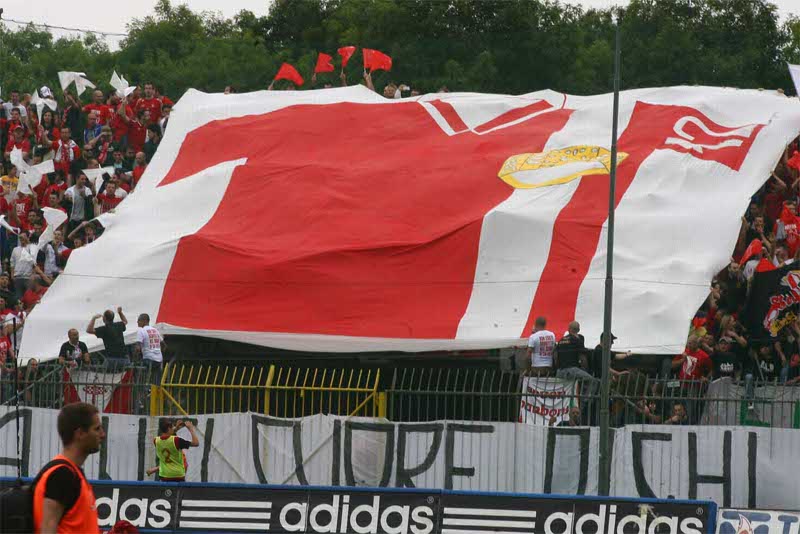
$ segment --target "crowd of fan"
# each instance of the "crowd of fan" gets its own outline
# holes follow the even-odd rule
[[[64,268],[72,251],[92,242],[102,234],[102,226],[96,223],[95,217],[114,209],[134,192],[166,129],[173,101],[159,94],[155,85],[148,82],[127,97],[120,97],[114,90],[108,93],[98,90],[86,94],[91,101],[84,102],[67,89],[57,101],[56,111],[44,105],[40,118],[30,95],[12,89],[9,101],[0,105],[0,142],[4,148],[1,183],[0,212],[4,219],[0,234],[0,260],[2,267],[0,278],[0,374],[7,379],[18,342],[21,338],[26,318]],[[21,191],[19,170],[12,162],[12,152],[19,149],[27,165],[36,165],[52,159],[54,172],[43,175],[36,186]],[[67,221],[56,229],[52,241],[37,248],[38,240],[47,227],[42,210],[46,206],[67,214]],[[25,383],[35,381],[42,373],[38,361],[32,360],[18,372]],[[37,96],[53,98],[52,91],[43,87]],[[102,174],[92,173],[91,169],[106,169]]]
[[[29,95],[10,91],[10,100],[0,106],[0,137],[4,150],[0,212],[7,222],[0,230],[0,325],[0,369],[6,375],[26,318],[67,264],[70,252],[99,238],[103,228],[93,219],[116,208],[135,189],[157,148],[167,126],[173,102],[148,81],[126,98],[114,92],[92,91],[89,103],[65,90],[55,111],[45,107],[40,119]],[[774,339],[748,333],[742,322],[742,313],[757,263],[766,257],[777,267],[800,260],[800,218],[796,212],[800,201],[800,172],[790,164],[790,158],[800,147],[800,139],[790,144],[770,178],[751,200],[730,265],[715,277],[709,297],[693,319],[685,352],[648,371],[664,379],[677,379],[698,389],[692,393],[700,395],[709,381],[726,377],[743,381],[778,381],[789,385],[800,384],[800,320],[790,325]],[[563,355],[572,350],[578,355],[568,364],[593,379],[600,377],[600,345],[593,352],[586,349],[581,335],[572,327],[558,343]],[[20,191],[17,168],[11,163],[11,152],[19,148],[24,158],[31,166],[52,158],[55,172],[42,176],[40,183],[29,191]],[[47,226],[40,208],[51,207],[67,213],[67,221],[55,233],[55,238],[36,253],[34,245]],[[636,365],[636,355],[615,354],[611,371],[612,379],[619,382],[631,373],[645,373],[649,370]],[[405,85],[390,83],[381,91],[386,98],[399,98],[419,94]],[[19,375],[29,384],[41,372],[35,359]],[[759,240],[764,251],[751,256],[748,247],[755,240]],[[363,84],[376,91],[370,75],[366,72]],[[638,411],[648,417],[647,402],[640,402]],[[92,169],[110,169],[94,180]],[[71,363],[89,362],[83,356]],[[236,89],[230,85],[224,92],[233,93]]]

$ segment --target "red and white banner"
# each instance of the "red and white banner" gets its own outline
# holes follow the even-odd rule
[[[522,394],[519,418],[518,422],[536,425],[550,425],[551,419],[554,418],[553,425],[569,419],[569,412],[571,407],[577,405],[577,397],[576,382],[572,380],[564,380],[557,378],[524,377],[522,381]]]
[[[107,229],[102,238],[72,254],[69,264],[28,320],[21,348],[23,357],[56,355],[63,332],[96,313],[120,305],[132,313],[148,312],[163,333],[200,335],[288,349],[323,352],[460,350],[516,346],[529,335],[535,316],[546,316],[552,331],[562,331],[576,318],[588,339],[598,339],[602,325],[612,95],[578,97],[547,91],[518,96],[449,93],[390,101],[359,86],[315,91],[215,95],[189,90],[175,107],[167,134],[134,194],[113,213],[100,217]],[[619,349],[650,353],[675,353],[683,349],[688,322],[707,295],[710,278],[729,261],[750,196],[761,186],[800,127],[800,105],[775,93],[699,87],[678,87],[628,91],[621,94],[613,323]],[[102,345],[90,337],[90,349]]]
[[[84,368],[77,368],[70,370],[65,369],[63,373],[64,387],[64,404],[75,402],[84,402],[95,405],[102,413],[132,413],[132,398],[131,385],[133,376],[131,370],[115,373],[92,370]]]

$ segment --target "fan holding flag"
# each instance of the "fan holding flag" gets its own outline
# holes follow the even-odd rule
[[[316,82],[316,77],[318,73],[326,73],[334,71],[333,58],[329,55],[322,52],[319,52],[313,75],[312,76],[312,82]]]
[[[279,80],[287,80],[293,83],[286,89],[293,90],[297,87],[302,86],[304,82],[303,78],[294,66],[288,63],[283,63],[274,78],[272,83],[269,85],[268,90],[273,90],[274,83]]]

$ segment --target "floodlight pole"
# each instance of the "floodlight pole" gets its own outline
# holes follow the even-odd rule
[[[618,124],[620,73],[620,42],[619,19],[615,26],[615,57],[614,62],[612,130],[609,190],[609,199],[607,233],[606,268],[602,349],[602,369],[600,395],[600,449],[598,485],[599,495],[604,496],[609,495],[610,489],[611,461],[610,453],[609,402],[610,398],[609,377],[612,338],[611,333],[613,285],[614,220],[615,210]]]

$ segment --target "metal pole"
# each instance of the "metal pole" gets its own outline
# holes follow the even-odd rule
[[[604,316],[601,389],[600,400],[600,450],[599,495],[609,495],[610,489],[611,459],[609,453],[610,430],[609,425],[609,372],[611,356],[611,333],[612,311],[613,279],[614,225],[617,157],[618,112],[619,106],[620,66],[620,43],[619,20],[615,28],[615,51],[612,131],[609,191],[608,226],[607,231],[606,270],[604,304]]]

